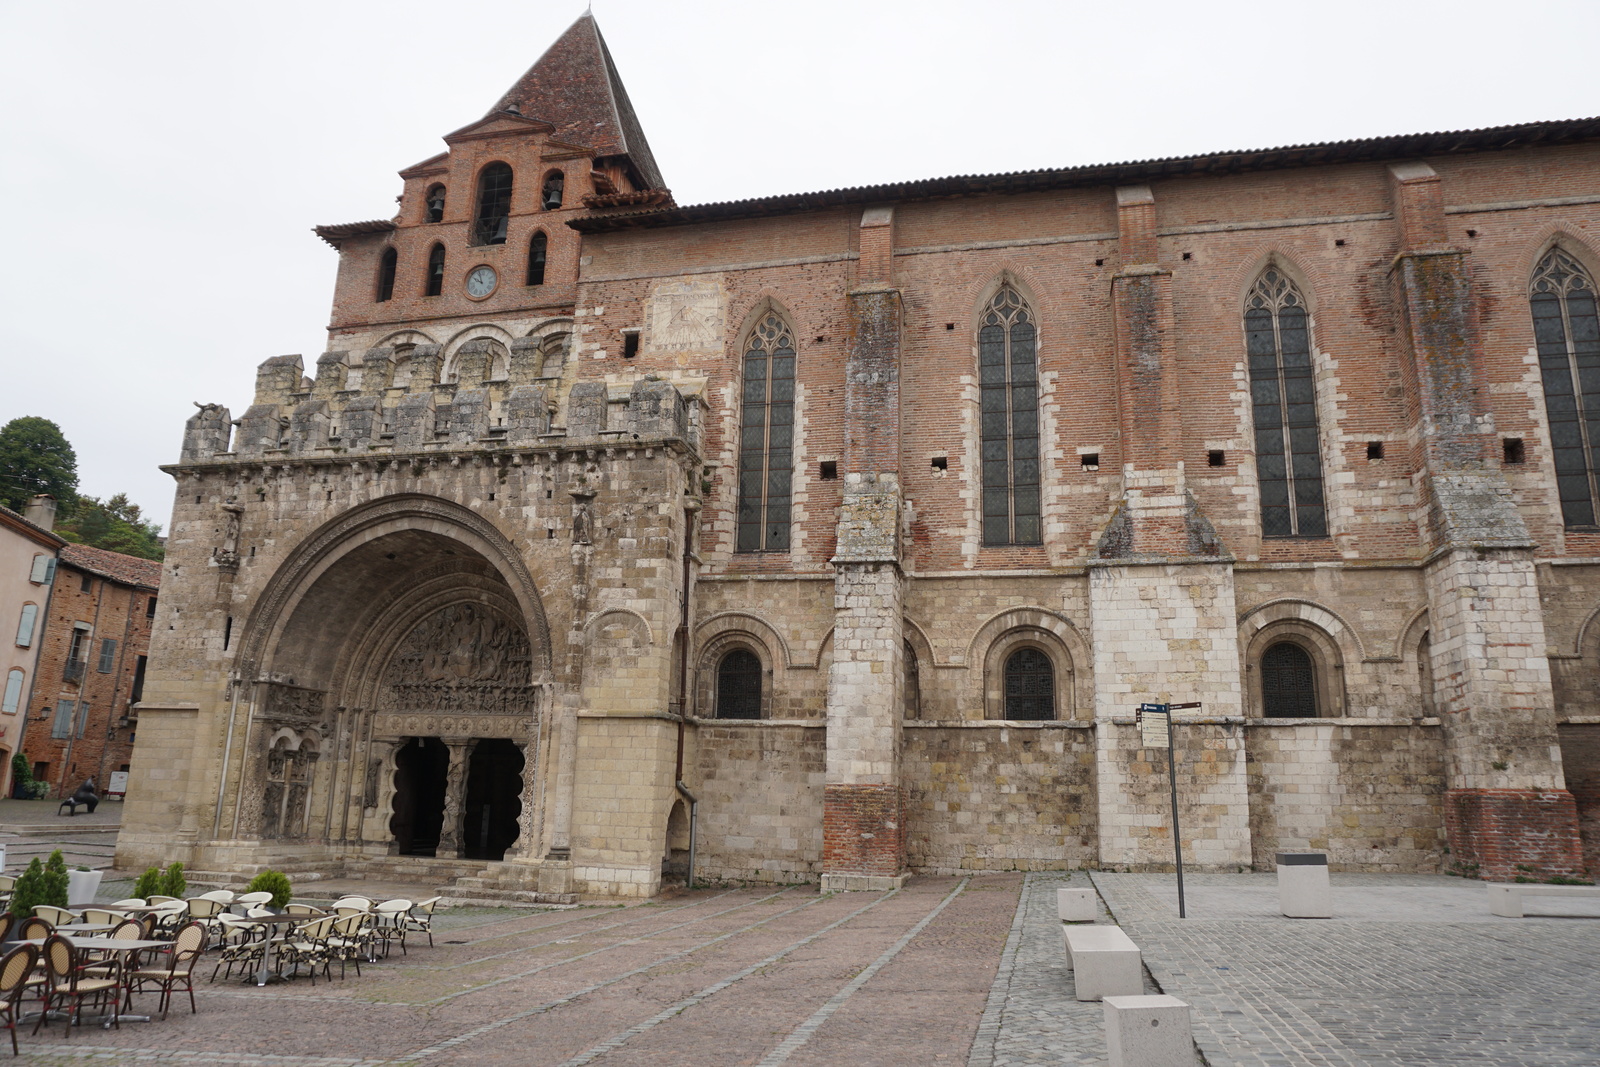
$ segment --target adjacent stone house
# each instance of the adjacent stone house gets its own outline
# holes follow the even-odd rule
[[[665,186],[592,17],[584,16],[481,119],[444,137],[447,150],[406,170],[395,217],[316,229],[341,255],[327,353],[267,359],[244,413],[205,406],[185,429],[163,587],[119,863],[182,861],[201,870],[299,864],[359,871],[405,864],[485,893],[649,895],[694,857],[696,877],[878,888],[920,871],[1170,865],[1165,759],[1133,722],[1139,703],[1179,703],[1176,755],[1189,861],[1215,870],[1270,865],[1279,848],[1322,848],[1344,869],[1573,875],[1600,860],[1600,445],[1599,273],[1600,119],[847,189],[680,208]]]

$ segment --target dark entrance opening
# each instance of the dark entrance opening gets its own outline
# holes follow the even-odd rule
[[[525,761],[522,753],[512,741],[504,739],[487,739],[476,742],[469,763],[464,808],[463,845],[465,858],[499,861],[519,836],[518,819],[521,813],[522,773]]]
[[[401,747],[396,758],[394,813],[389,825],[400,855],[435,856],[443,826],[444,806],[449,765],[449,749],[437,738],[411,738]]]

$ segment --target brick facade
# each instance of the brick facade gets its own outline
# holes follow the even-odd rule
[[[122,845],[129,861],[365,863],[411,847],[416,796],[444,791],[439,857],[471,860],[493,827],[484,752],[518,750],[516,839],[481,877],[548,893],[649,894],[679,858],[693,794],[698,875],[882,886],[910,871],[1170,865],[1164,757],[1140,747],[1130,714],[1141,700],[1201,701],[1176,727],[1187,860],[1216,869],[1268,863],[1278,847],[1324,848],[1345,869],[1435,870],[1470,855],[1483,875],[1571,875],[1592,843],[1593,748],[1578,731],[1600,721],[1600,532],[1563,524],[1527,294],[1531,270],[1552,246],[1600,270],[1591,242],[1600,124],[1584,121],[1134,164],[923,182],[680,209],[662,184],[591,20],[586,15],[487,117],[446,137],[447,152],[407,170],[395,219],[318,228],[342,256],[327,354],[268,359],[239,425],[218,405],[189,421],[147,709],[176,750],[135,764],[156,803],[131,807]],[[1327,535],[1267,536],[1260,489],[1275,460],[1258,452],[1243,302],[1267,270],[1291,283],[1307,314],[1307,397]],[[1002,290],[1025,302],[1034,332],[1040,537],[986,538],[980,315]],[[747,339],[771,315],[794,337],[788,550],[738,551]],[[1263,656],[1282,643],[1306,657],[1314,718],[1270,719]],[[517,174],[502,244],[477,242],[477,179],[495,161]],[[1046,724],[1007,723],[1008,662],[1021,654],[1048,683]],[[725,718],[720,670],[733,652],[759,663],[726,698],[761,719]],[[546,281],[519,285],[527,239],[549,233]],[[447,249],[441,294],[424,296],[429,248]],[[563,205],[542,207],[541,181],[562,172]],[[398,260],[395,295],[375,299],[388,253]],[[497,272],[487,293],[464,288],[477,267]],[[427,194],[446,187],[442,221],[428,221]],[[587,142],[570,109],[594,108]],[[249,801],[262,782],[278,816]]]

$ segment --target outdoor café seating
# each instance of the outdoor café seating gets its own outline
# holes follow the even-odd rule
[[[173,993],[180,990],[187,992],[191,1003],[191,1014],[196,1012],[192,975],[193,966],[205,949],[207,940],[206,930],[200,922],[190,922],[180,928],[164,958],[130,970],[126,973],[124,1010],[131,1007],[133,994],[154,987],[160,990],[159,1005],[162,1019],[167,1018]]]
[[[25,994],[36,981],[30,982],[39,954],[38,946],[23,944],[12,949],[0,958],[0,1017],[10,1034],[14,1057],[19,1054],[16,1033],[21,1003]]]
[[[67,1034],[79,1022],[85,1000],[93,1000],[106,1009],[112,1024],[120,1028],[118,1012],[122,991],[120,961],[111,961],[112,975],[101,978],[90,973],[86,952],[77,948],[64,936],[53,934],[46,939],[43,953],[47,970],[47,984],[44,1008],[34,1028],[35,1035],[53,1013],[64,1012],[68,1023]]]

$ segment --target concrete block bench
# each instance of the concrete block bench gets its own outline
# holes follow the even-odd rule
[[[1064,922],[1094,922],[1098,918],[1097,895],[1095,890],[1086,888],[1062,888],[1057,890],[1058,918]]]
[[[1524,917],[1523,898],[1529,896],[1552,896],[1600,898],[1600,886],[1535,884],[1529,883],[1491,883],[1487,885],[1491,914],[1503,917]]]
[[[1063,926],[1066,948],[1073,969],[1076,999],[1080,1001],[1099,1000],[1106,996],[1137,996],[1143,993],[1141,951],[1119,927],[1108,925]]]
[[[1193,1067],[1195,1057],[1191,1030],[1189,1005],[1176,997],[1164,995],[1139,995],[1135,996],[1107,996],[1103,1000],[1109,1067]]]

